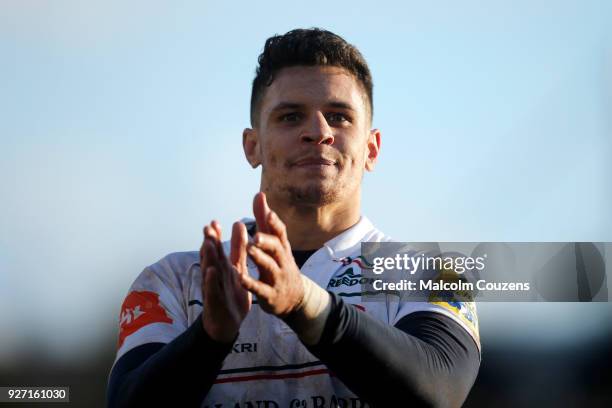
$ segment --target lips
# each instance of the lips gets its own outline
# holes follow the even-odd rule
[[[321,157],[308,157],[306,158],[302,158],[294,162],[294,166],[302,167],[309,166],[332,166],[336,164],[336,161],[328,159]]]

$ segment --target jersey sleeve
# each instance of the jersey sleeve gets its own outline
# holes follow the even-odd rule
[[[395,326],[403,317],[415,312],[433,312],[443,314],[456,322],[470,334],[480,351],[481,349],[478,318],[473,294],[460,290],[451,291],[435,289],[421,289],[415,292],[405,291],[400,291],[399,302],[395,316],[389,316],[391,324]],[[458,281],[460,275],[444,264],[444,268],[425,269],[421,266],[415,271],[413,281],[417,282],[421,280],[441,281]],[[409,245],[403,248],[392,248],[399,253],[405,252],[410,256],[417,256],[421,254],[440,257],[454,254],[442,253],[437,246],[420,248],[416,251]],[[399,272],[395,271],[394,279],[398,280],[404,272],[400,270]]]
[[[119,319],[119,331],[116,361],[128,351],[138,346],[149,343],[168,343],[185,331],[188,327],[188,321],[181,290],[182,286],[179,275],[172,269],[173,263],[167,257],[154,264],[145,268],[139,275],[131,286],[122,304]]]
[[[398,311],[392,323],[394,325],[398,323],[403,317],[415,312],[423,311],[440,313],[452,319],[467,331],[474,340],[479,350],[481,349],[477,311],[475,302],[446,301],[444,300],[429,300],[431,301],[400,302]]]

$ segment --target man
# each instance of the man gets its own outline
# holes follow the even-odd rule
[[[221,226],[215,221],[204,228],[204,241],[199,252],[171,254],[145,269],[133,284],[121,310],[119,351],[109,380],[109,406],[165,405],[219,407],[280,407],[457,406],[463,403],[476,377],[480,361],[477,323],[464,318],[457,307],[437,303],[392,301],[360,304],[359,261],[361,241],[389,241],[360,212],[361,182],[364,171],[374,170],[381,144],[381,131],[372,128],[372,80],[367,64],[357,49],[335,34],[320,29],[298,30],[267,39],[253,85],[251,101],[251,127],[243,132],[243,150],[252,167],[262,166],[260,191],[253,200],[254,220],[234,223],[230,242],[222,242]]]

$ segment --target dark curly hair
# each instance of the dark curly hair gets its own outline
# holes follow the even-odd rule
[[[258,122],[261,105],[266,88],[272,84],[275,74],[283,68],[295,66],[334,66],[344,68],[354,76],[362,86],[366,96],[371,121],[373,114],[373,84],[370,71],[364,58],[356,47],[348,43],[341,37],[329,31],[318,28],[294,29],[283,35],[276,35],[267,39],[263,51],[259,56],[256,72],[252,87],[250,113],[251,125],[256,126]]]

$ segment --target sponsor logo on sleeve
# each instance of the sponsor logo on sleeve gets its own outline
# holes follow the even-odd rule
[[[456,316],[468,327],[480,348],[479,328],[475,302],[443,301],[432,301],[431,303],[439,306],[449,311]]]
[[[154,323],[172,323],[173,321],[167,314],[165,310],[160,303],[158,294],[150,291],[131,291],[124,301],[121,309],[120,318],[120,328],[119,333],[118,348],[120,348],[125,340],[125,338],[145,326]]]

